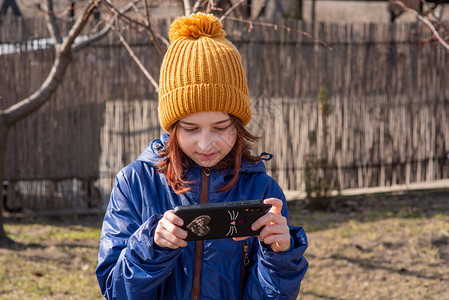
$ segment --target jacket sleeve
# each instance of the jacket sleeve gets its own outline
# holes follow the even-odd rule
[[[267,245],[256,240],[251,255],[244,293],[244,299],[254,299],[257,294],[259,299],[296,299],[299,293],[300,285],[303,278],[308,268],[308,263],[304,257],[304,253],[308,246],[307,239],[304,230],[300,227],[290,226],[291,244],[290,250],[285,252],[275,252]],[[284,196],[278,197],[283,200],[285,208],[287,204]],[[287,209],[283,210],[284,216],[287,216]]]
[[[180,253],[180,249],[173,250],[159,247],[154,243],[153,234],[161,215],[154,214],[147,220],[142,221],[138,208],[130,201],[134,197],[138,197],[130,187],[127,179],[122,171],[118,174],[104,219],[101,236],[97,269],[96,274],[103,296],[108,299],[156,299],[158,289],[170,274]]]

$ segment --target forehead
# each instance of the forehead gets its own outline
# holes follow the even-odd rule
[[[180,119],[180,123],[183,124],[207,125],[211,125],[219,123],[222,123],[230,120],[230,118],[228,114],[223,112],[218,112],[210,111],[208,112],[202,112],[193,114]]]

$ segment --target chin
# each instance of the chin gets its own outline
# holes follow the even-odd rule
[[[220,161],[213,160],[209,161],[197,160],[199,161],[195,161],[198,165],[202,167],[209,168],[213,167]]]
[[[217,159],[217,157],[213,157],[215,158],[211,160],[203,160],[200,158],[196,158],[198,159],[194,160],[199,166],[209,168],[213,167],[217,164],[219,163],[222,158]]]
[[[216,162],[201,162],[197,164],[199,165],[199,166],[207,168],[210,168],[216,165]]]

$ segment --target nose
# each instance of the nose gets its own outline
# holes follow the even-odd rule
[[[212,137],[209,131],[204,130],[206,131],[203,131],[199,137],[197,144],[200,150],[206,152],[207,152],[208,148],[212,145]]]

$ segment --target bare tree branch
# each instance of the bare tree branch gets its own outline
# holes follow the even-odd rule
[[[131,5],[135,12],[139,15],[146,26],[149,26],[149,18],[144,16],[142,12],[140,10],[136,5],[134,2],[130,2]],[[145,4],[145,8],[147,8],[147,7]],[[146,1],[144,1],[145,3],[146,4]]]
[[[155,37],[156,37],[163,42],[166,47],[168,47],[170,44],[169,40],[164,37],[158,32],[154,32]]]
[[[61,47],[60,51],[65,52],[69,52],[76,38],[80,33],[86,24],[90,15],[95,7],[96,7],[99,0],[94,0],[96,1],[86,6],[81,15],[77,20],[69,32],[66,39],[64,41],[61,46]]]
[[[156,92],[160,91],[159,90],[158,84],[148,71],[143,65],[134,53],[133,51],[122,35],[118,30],[113,27],[112,26],[113,31],[117,34],[120,40],[125,47],[128,51],[130,55],[136,63],[147,78],[150,82],[155,88]]]
[[[146,22],[146,31],[150,38],[150,41],[154,44],[158,51],[161,56],[163,56],[164,52],[159,44],[160,43],[154,42],[157,40],[155,36],[160,37],[160,35],[157,35],[153,30],[151,26],[151,21],[149,16],[149,12],[147,3],[145,0],[145,6],[146,10],[147,18],[143,15],[136,5],[134,3],[133,6],[134,10],[140,15],[143,20],[143,22]]]
[[[240,0],[240,1],[234,4],[231,8],[227,10],[223,16],[221,16],[219,20],[222,21],[236,8],[242,4],[242,3],[246,1],[244,0]]]
[[[150,26],[151,24],[149,9],[148,0],[144,0],[146,16],[147,20],[147,26]]]
[[[111,11],[113,13],[126,22],[132,27],[136,27],[133,25],[136,25],[146,30],[149,32],[151,39],[150,41],[154,44],[161,56],[165,53],[164,52],[161,47],[157,40],[158,35],[155,34],[151,26],[147,26],[146,24],[133,19],[122,12],[116,9],[112,3],[108,2],[104,2],[108,7]]]
[[[398,5],[406,12],[416,15],[419,20],[421,21],[430,28],[433,34],[443,47],[445,47],[448,51],[449,49],[449,44],[444,41],[446,40],[443,39],[435,28],[433,24],[426,18],[421,15],[415,10],[409,8],[401,1],[397,0],[393,2]]]
[[[161,56],[165,55],[164,54],[164,51],[162,49],[160,45],[157,41],[157,38],[155,38],[161,35],[156,35],[151,26],[148,26],[148,30],[152,38],[152,43],[154,44],[158,51]]]
[[[112,26],[113,26],[114,22],[112,21],[100,31],[99,32],[88,37],[88,38],[76,43],[72,46],[72,53],[78,52],[79,51],[84,48],[101,39],[107,35],[110,31]]]
[[[199,12],[198,11],[199,7],[200,7],[203,0],[197,0],[193,7],[192,12],[193,13]]]
[[[227,19],[236,21],[249,24],[250,28],[249,31],[251,31],[254,26],[255,25],[267,27],[271,27],[275,30],[279,29],[278,28],[278,25],[270,23],[261,22],[257,22],[249,20],[240,19],[240,18],[231,17],[227,17]],[[333,49],[330,45],[323,41],[318,38],[317,38],[306,32],[297,29],[293,29],[289,27],[282,25],[281,28],[290,32],[292,30],[315,41],[319,43],[323,46],[327,48],[331,51],[333,51]]]
[[[47,26],[51,36],[53,39],[55,44],[59,44],[62,43],[62,39],[58,25],[56,23],[56,19],[53,4],[53,0],[46,0],[47,11],[46,12]]]
[[[4,121],[6,126],[10,126],[24,118],[41,107],[50,97],[56,90],[58,86],[63,79],[66,70],[71,60],[71,47],[74,41],[88,21],[88,18],[96,4],[91,2],[84,10],[82,14],[74,24],[67,37],[61,44],[56,44],[55,49],[56,55],[54,63],[47,77],[38,90],[37,90],[28,97],[4,110]]]
[[[442,30],[449,31],[448,27],[447,26],[444,22],[441,21],[441,16],[439,17],[438,18],[435,14],[435,7],[433,8],[430,7],[428,3],[422,0],[420,1],[424,4],[422,5],[427,8],[427,12],[428,11],[426,15],[428,16],[430,15],[433,19],[433,20],[429,17],[428,20],[431,21],[438,23],[439,27],[443,28],[442,29]],[[445,6],[441,6],[443,10],[444,7]]]
[[[115,7],[110,1],[106,1],[104,2],[103,2],[113,14],[116,14],[121,18],[131,24],[134,24],[141,27],[146,29],[147,27],[148,26],[144,23],[138,21],[128,16],[123,12]],[[129,4],[132,8],[132,4],[130,3]]]
[[[103,38],[105,36],[110,32],[111,28],[114,24],[116,19],[110,18],[107,20],[107,24],[102,30],[86,39],[74,44],[72,47],[72,53],[76,52]],[[124,7],[120,10],[120,13],[125,13],[131,9],[139,0],[135,1],[133,1],[135,0],[131,1]]]
[[[187,16],[191,14],[192,12],[192,7],[190,1],[191,0],[183,0],[184,10],[184,14]]]
[[[32,94],[30,96],[11,106],[4,111],[5,115],[5,123],[10,126],[24,118],[31,113],[35,111],[43,105],[54,92],[61,81],[66,68],[70,62],[70,58],[64,57],[57,57],[53,65],[51,70],[46,79],[42,84],[39,89]]]

